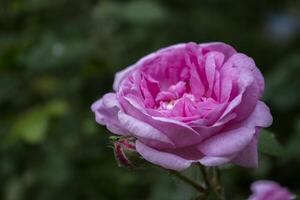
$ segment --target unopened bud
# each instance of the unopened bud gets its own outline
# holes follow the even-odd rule
[[[120,167],[133,168],[139,167],[143,161],[142,157],[137,153],[135,146],[135,140],[134,138],[124,137],[118,137],[120,138],[114,140],[113,142],[114,146],[114,151],[115,157]]]

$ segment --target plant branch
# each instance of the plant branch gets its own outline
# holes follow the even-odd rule
[[[209,168],[207,168],[203,166],[200,164],[198,164],[200,170],[204,181],[208,191],[211,191],[214,195],[217,200],[224,200],[225,198],[223,193],[223,189],[221,185],[220,178],[220,173],[219,169],[215,167]]]
[[[202,177],[206,186],[206,188],[210,188],[210,183],[208,174],[205,167],[199,163],[197,164],[199,168],[202,175]]]
[[[205,189],[206,188],[204,188],[200,185],[191,179],[187,177],[176,171],[172,170],[167,170],[169,173],[175,176],[184,182],[191,186],[197,190],[201,193],[205,193],[206,192]]]

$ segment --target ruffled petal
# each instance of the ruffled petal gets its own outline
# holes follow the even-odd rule
[[[234,59],[234,64],[235,66],[240,68],[244,68],[252,72],[252,74],[256,81],[255,81],[258,86],[259,90],[259,96],[261,96],[264,90],[265,84],[263,76],[260,71],[259,68],[257,68],[255,63],[253,59],[250,57],[246,55],[241,53],[236,53],[232,58],[233,61]]]
[[[252,63],[250,58],[242,54],[235,54],[225,63],[220,72],[221,74],[221,101],[230,100],[228,105],[220,119],[233,112],[237,114],[236,118],[233,120],[237,122],[241,121],[247,118],[251,113],[254,109],[259,98],[261,97],[263,80],[262,76],[256,75],[261,73],[255,70],[256,67],[254,62]],[[228,87],[231,80],[236,80],[232,83],[232,87]],[[225,92],[223,90],[229,88]]]
[[[207,52],[213,51],[217,51],[223,53],[225,57],[225,59],[227,59],[231,56],[236,53],[236,52],[232,46],[231,48],[231,46],[221,42],[212,42],[208,43],[203,43],[198,45],[203,49],[204,53]]]
[[[116,91],[116,93],[119,89],[119,87],[122,82],[129,74],[135,70],[136,66],[137,65],[134,65],[130,66],[121,71],[116,73],[114,80],[113,87],[114,91]]]
[[[145,112],[145,110],[137,104],[134,100],[124,97],[125,98],[121,98],[121,102],[122,106],[127,114],[148,124],[159,130],[164,134],[172,141],[173,141],[176,147],[183,147],[191,145],[196,144],[202,141],[203,137],[201,134],[199,134],[189,126],[186,124],[180,121],[168,118],[151,116]]]
[[[178,49],[183,48],[184,48],[185,44],[183,42],[182,44],[178,44],[174,45],[164,48],[160,49],[155,52],[148,55],[142,58],[134,64],[117,73],[116,73],[113,85],[113,88],[116,92],[119,91],[119,88],[123,80],[130,75],[130,73],[141,67],[148,62],[152,62],[150,61],[157,59],[155,58],[161,57],[161,53],[165,53],[169,51]]]
[[[247,118],[251,113],[254,109],[258,100],[262,95],[264,88],[264,80],[260,72],[257,68],[253,60],[249,57],[243,54],[239,53],[234,55],[228,60],[227,65],[224,65],[222,69],[230,68],[225,71],[229,71],[229,73],[235,74],[236,78],[232,79],[238,81],[236,83],[240,94],[236,97],[237,101],[235,101],[236,105],[233,107],[234,111],[237,115],[234,121],[241,121]]]
[[[205,70],[206,78],[208,83],[208,87],[206,92],[206,96],[211,96],[213,91],[214,85],[215,84],[216,72],[217,68],[221,66],[222,65],[224,60],[224,56],[222,53],[216,52],[211,52],[206,55],[205,66]]]

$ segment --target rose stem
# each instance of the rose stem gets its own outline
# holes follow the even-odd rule
[[[223,190],[221,183],[221,178],[220,171],[217,167],[213,167],[213,178],[214,176],[213,181],[213,187],[216,194],[220,200],[224,200],[225,198]]]
[[[220,177],[220,172],[218,168],[217,167],[207,168],[206,168],[200,164],[198,164],[200,170],[203,178],[206,185],[207,189],[211,190],[216,196],[218,199],[219,200],[223,200],[225,199],[223,191],[221,184]]]
[[[211,186],[210,187],[209,175],[206,171],[206,168],[202,165],[200,163],[196,164],[199,166],[200,171],[202,175],[202,177],[206,186],[206,188],[210,188]]]
[[[167,170],[169,173],[175,176],[180,179],[184,182],[188,184],[193,187],[201,193],[204,193],[205,192],[205,188],[204,188],[200,185],[194,181],[178,172],[173,170]]]

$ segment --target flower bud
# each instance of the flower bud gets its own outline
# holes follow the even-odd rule
[[[136,168],[140,166],[141,165],[143,161],[142,157],[138,154],[135,148],[135,139],[131,137],[117,137],[119,138],[114,138],[113,144],[114,146],[114,151],[115,157],[120,167],[132,168]]]

